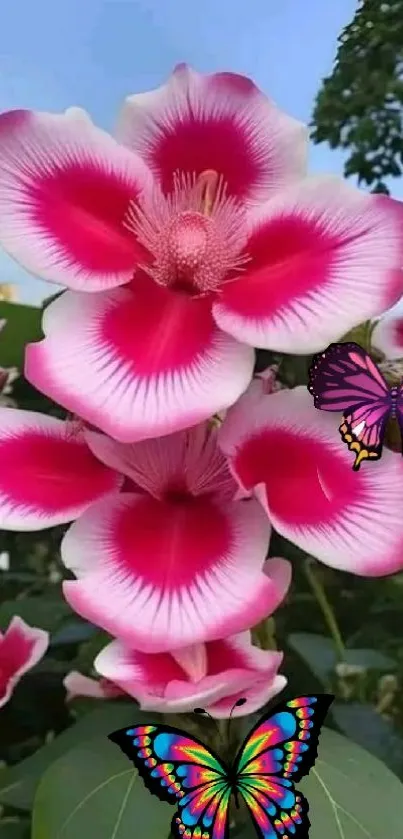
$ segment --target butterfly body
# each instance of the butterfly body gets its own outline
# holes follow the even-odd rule
[[[175,728],[165,725],[135,726],[115,732],[109,736],[133,762],[148,789],[162,800],[176,805],[171,827],[172,835],[177,839],[228,839],[230,828],[229,812],[231,799],[239,810],[241,802],[249,812],[259,839],[307,839],[309,830],[308,805],[302,794],[295,790],[294,783],[307,773],[315,761],[319,730],[333,697],[323,696],[301,697],[279,706],[259,721],[245,740],[233,762],[228,764],[200,741]]]
[[[351,342],[337,344],[331,344],[325,351],[314,356],[310,370],[308,389],[314,398],[314,406],[320,410],[342,412],[343,420],[339,428],[342,440],[355,455],[353,470],[358,471],[363,460],[379,460],[382,454],[383,443],[389,421],[396,421],[403,437],[403,384],[390,386],[370,356],[358,345]]]

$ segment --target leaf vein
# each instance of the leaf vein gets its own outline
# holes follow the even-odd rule
[[[128,769],[111,776],[104,781],[89,792],[76,806],[70,813],[63,823],[57,835],[56,839],[60,839],[70,821],[83,806],[98,792],[105,787],[111,782],[132,772],[136,778],[138,773],[134,773],[132,769]]]
[[[314,768],[313,772],[316,776],[325,793],[328,798],[332,808],[337,826],[341,837],[341,839],[346,839],[344,831],[337,810],[337,805],[326,785],[318,773]]]
[[[119,828],[123,815],[125,809],[129,798],[130,793],[137,777],[138,777],[138,772],[133,772],[133,777],[129,781],[128,787],[122,802],[118,815],[111,839],[117,839],[117,832]]]

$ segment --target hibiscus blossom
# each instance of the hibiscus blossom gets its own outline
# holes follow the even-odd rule
[[[233,709],[233,716],[242,716],[255,712],[281,691],[287,683],[286,677],[277,674],[283,659],[283,653],[258,649],[252,644],[250,632],[245,632],[234,636],[159,654],[147,654],[131,649],[118,640],[114,640],[99,653],[93,665],[101,675],[138,701],[141,709],[166,713],[179,713],[193,711],[195,707],[203,707],[214,717],[227,718]],[[233,708],[239,698],[246,698],[244,706]]]
[[[217,431],[206,425],[162,438],[124,445],[94,432],[86,432],[86,438],[97,458],[129,479],[124,492],[115,493],[92,505],[72,526],[64,538],[61,546],[62,560],[77,578],[63,583],[64,595],[73,609],[86,619],[122,640],[130,647],[146,652],[162,652],[230,635],[250,627],[274,610],[284,595],[285,581],[289,582],[289,564],[284,560],[272,560],[264,567],[270,536],[270,525],[260,505],[253,499],[237,500],[238,488],[217,445]]]
[[[38,628],[29,626],[18,616],[14,616],[4,634],[0,632],[0,709],[9,701],[15,687],[25,673],[37,664],[44,655],[47,649],[49,641],[48,633]]]
[[[43,318],[44,340],[27,348],[26,375],[32,383],[65,407],[125,443],[189,427],[234,403],[247,386],[253,371],[254,347],[301,353],[319,350],[361,321],[386,310],[402,293],[403,228],[399,201],[359,192],[333,177],[305,178],[307,133],[304,127],[278,110],[248,79],[228,72],[204,76],[181,64],[160,90],[127,98],[115,139],[93,125],[86,113],[74,108],[61,115],[15,111],[0,117],[0,244],[30,271],[71,289],[47,307]]]
[[[332,567],[366,576],[381,576],[403,569],[403,465],[401,455],[385,450],[381,459],[353,473],[351,453],[341,441],[338,429],[340,417],[315,409],[312,398],[305,387],[296,388],[253,398],[253,411],[249,391],[228,412],[219,432],[220,446],[227,457],[232,471],[245,493],[255,492],[276,531],[308,553]]]

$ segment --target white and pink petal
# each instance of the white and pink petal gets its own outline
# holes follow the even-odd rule
[[[236,692],[217,701],[206,709],[212,717],[218,719],[232,717],[240,717],[255,713],[262,708],[282,691],[283,691],[287,684],[287,678],[282,675],[274,675],[272,679],[265,678],[260,680],[254,679],[253,683],[244,687],[239,685]],[[241,699],[246,699],[245,703],[237,707],[236,704]]]
[[[229,635],[246,628],[266,616],[278,602],[278,588],[262,570],[270,534],[269,522],[259,504],[253,500],[242,502],[222,502],[208,496],[160,501],[148,496],[125,493],[95,504],[70,529],[62,542],[62,560],[78,579],[64,582],[64,594],[71,607],[82,616],[124,641],[127,645],[146,652],[162,652]]]
[[[184,64],[179,64],[166,83],[158,89],[128,97],[119,122],[117,135],[119,140],[137,153],[146,161],[167,194],[172,191],[175,173],[179,171],[198,175],[206,171],[215,171],[221,176],[230,194],[243,202],[261,202],[289,183],[305,174],[307,155],[307,128],[281,111],[246,77],[232,73],[200,74]]]
[[[25,372],[29,381],[64,407],[123,443],[167,434],[196,424],[234,403],[247,386],[252,376],[255,352],[224,333],[214,324],[208,298],[193,299],[161,288],[140,273],[131,286],[93,295],[67,292],[48,306],[43,317],[44,340],[27,346]]]
[[[265,562],[263,569],[271,584],[273,593],[273,599],[270,613],[273,613],[282,603],[286,597],[289,591],[292,579],[292,564],[286,559],[278,557],[270,557]]]
[[[183,648],[170,652],[149,654],[129,648],[119,640],[115,640],[101,651],[94,664],[97,671],[105,678],[112,681],[139,702],[142,709],[174,713],[191,711],[196,707],[217,707],[217,716],[228,716],[234,702],[228,698],[242,694],[252,699],[251,711],[257,707],[254,698],[256,683],[259,697],[273,693],[273,684],[284,655],[280,653],[260,650],[252,646],[250,632],[245,632],[238,636]],[[193,666],[196,660],[199,664],[198,670]],[[249,712],[237,710],[237,715]]]
[[[36,665],[44,656],[48,647],[49,641],[49,634],[41,629],[29,626],[20,616],[14,616],[4,634],[0,634],[0,708],[4,706],[10,698],[15,687],[25,673]]]
[[[30,272],[52,282],[83,291],[105,289],[125,283],[130,279],[139,260],[144,260],[144,251],[124,222],[130,206],[152,182],[151,174],[141,159],[120,145],[104,131],[94,126],[86,113],[73,107],[63,114],[37,113],[21,110],[4,113],[0,116],[0,242],[2,247]]]
[[[95,668],[104,678],[111,679],[128,694],[137,700],[143,710],[151,710],[169,713],[183,713],[219,700],[229,688],[235,690],[243,671],[236,670],[228,674],[203,675],[200,679],[190,679],[188,673],[183,668],[175,655],[168,652],[150,654],[131,649],[118,640],[115,640],[101,651],[94,663]]]
[[[59,419],[34,412],[10,408],[0,407],[0,527],[4,529],[25,530],[38,530],[71,521],[79,515],[92,503],[120,486],[121,477],[94,456],[86,443],[82,433],[69,423]]]
[[[237,484],[231,474],[225,458],[217,444],[217,429],[207,422],[198,426],[163,437],[146,440],[131,444],[117,442],[111,438],[91,431],[86,431],[86,439],[95,456],[105,464],[128,477],[137,488],[144,490],[156,498],[188,492],[195,496],[212,493],[221,498],[233,499],[238,489]]]
[[[250,260],[238,280],[224,285],[220,297],[213,307],[214,316],[219,326],[239,340],[256,347],[284,352],[309,353],[321,350],[330,343],[338,340],[354,326],[383,312],[397,301],[403,293],[403,211],[400,202],[380,196],[370,195],[353,188],[339,178],[316,176],[300,181],[249,214],[250,235],[247,250]]]
[[[102,679],[98,680],[84,675],[78,671],[70,671],[64,679],[63,684],[67,693],[66,701],[69,702],[77,698],[89,698],[106,700],[116,698],[122,695],[123,691],[107,679]]]
[[[401,514],[403,502],[403,466],[401,456],[385,450],[381,460],[362,466],[359,472],[352,472],[352,456],[341,440],[338,428],[341,418],[315,409],[311,397],[305,388],[299,387],[292,390],[279,392],[268,397],[252,415],[240,404],[229,411],[220,432],[220,444],[230,463],[233,473],[246,490],[254,490],[276,530],[303,550],[334,568],[365,576],[381,576],[403,569],[403,526]]]
[[[272,675],[279,669],[283,659],[283,653],[275,651],[263,650],[252,644],[252,633],[248,630],[229,637],[212,641],[206,644],[206,672],[210,675],[233,671],[242,671],[253,672],[256,678]]]

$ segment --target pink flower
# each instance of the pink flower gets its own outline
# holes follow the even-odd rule
[[[262,398],[252,411],[246,394],[228,413],[219,433],[220,446],[229,460],[231,470],[246,493],[253,491],[260,501],[276,531],[302,549],[330,566],[365,576],[382,576],[403,568],[403,466],[401,456],[385,450],[381,459],[356,473],[352,471],[351,454],[341,440],[338,428],[340,417],[314,409],[312,397],[303,386],[283,391]]]
[[[383,352],[387,359],[403,359],[403,312],[401,304],[379,320],[372,334],[372,344],[377,348]]]
[[[48,633],[41,629],[29,626],[18,616],[14,616],[4,634],[0,633],[0,709],[8,702],[17,684],[25,673],[37,664],[47,650],[49,639]]]
[[[118,443],[91,431],[85,437],[98,459],[130,478],[132,490],[113,494],[91,506],[69,530],[62,543],[62,560],[78,579],[63,583],[64,595],[73,609],[85,618],[135,648],[147,652],[161,652],[229,635],[249,627],[274,610],[282,598],[289,582],[289,567],[287,561],[277,560],[264,568],[271,526],[256,500],[234,500],[238,488],[216,443],[216,431],[204,425],[195,429],[131,445]]]
[[[68,702],[80,697],[100,699],[112,699],[124,695],[123,691],[107,679],[103,679],[97,680],[86,676],[77,671],[70,671],[62,682],[67,692],[66,698]]]
[[[121,477],[96,458],[89,448],[84,438],[83,431],[71,423],[37,413],[0,406],[0,528],[11,530],[22,530],[33,531],[68,522],[76,518],[92,503],[121,485]]]
[[[101,674],[139,702],[141,709],[166,713],[179,713],[193,711],[195,707],[203,707],[213,716],[219,718],[228,717],[237,699],[244,697],[247,701],[244,706],[234,709],[233,716],[241,716],[255,712],[283,689],[287,682],[286,678],[277,674],[283,658],[283,653],[260,650],[252,645],[250,633],[245,632],[232,637],[158,654],[148,654],[131,649],[119,640],[115,640],[102,650],[94,662],[95,669]]]
[[[26,374],[30,381],[66,408],[123,442],[166,434],[190,426],[233,404],[250,382],[254,360],[253,346],[300,354],[320,350],[356,324],[388,308],[402,294],[403,231],[400,202],[359,192],[336,178],[306,178],[306,128],[279,111],[248,79],[228,72],[204,76],[181,64],[161,89],[127,99],[115,139],[93,125],[87,114],[72,108],[62,115],[14,111],[0,117],[0,244],[31,272],[72,288],[46,308],[43,321],[45,340],[27,348]]]

